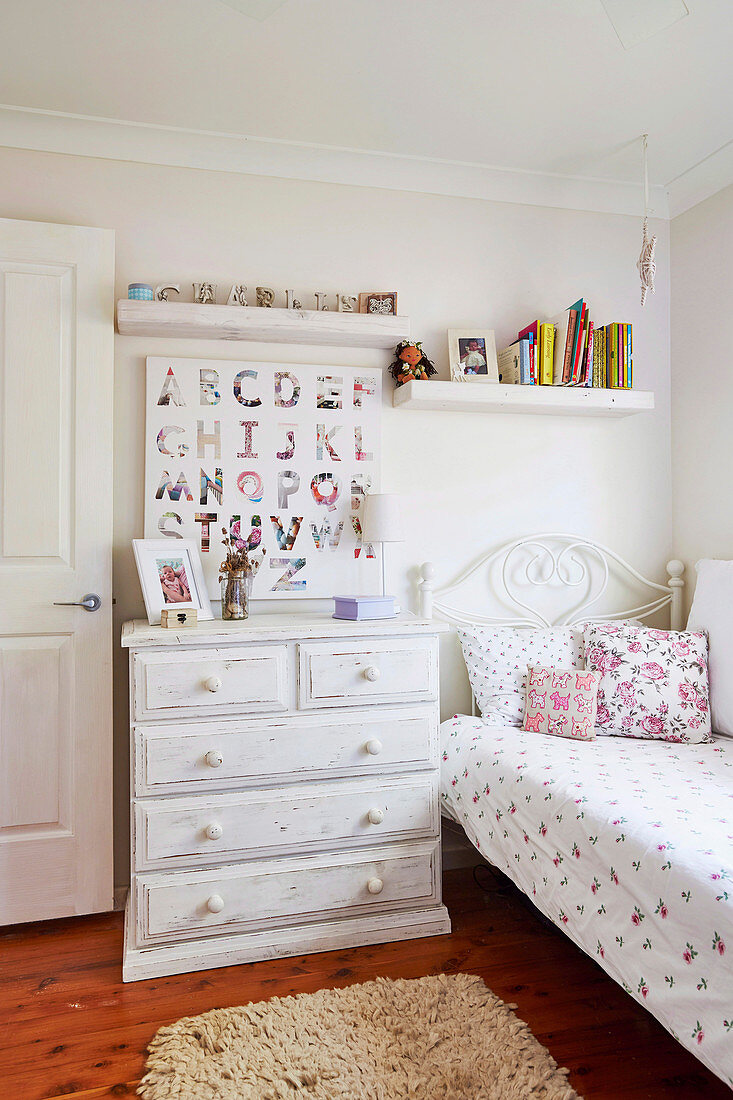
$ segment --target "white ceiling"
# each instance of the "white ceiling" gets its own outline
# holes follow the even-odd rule
[[[639,134],[649,132],[650,175],[654,183],[691,193],[676,205],[685,206],[733,180],[733,82],[729,63],[733,52],[733,4],[728,0],[686,0],[691,13],[632,48],[624,48],[601,0],[289,0],[279,4],[270,0],[4,0],[0,31],[0,103],[13,107],[272,140],[294,146],[312,145],[421,159],[408,167],[416,174],[434,171],[424,160],[456,162],[534,174],[639,184],[641,168]],[[34,115],[17,111],[7,136],[0,126],[0,143],[17,144],[22,119],[35,126]],[[660,9],[679,0],[633,0]]]

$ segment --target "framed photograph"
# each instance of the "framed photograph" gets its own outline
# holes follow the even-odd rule
[[[494,330],[448,330],[451,377],[453,381],[498,383],[499,379]]]
[[[207,591],[200,556],[193,540],[178,538],[132,539],[136,563],[150,625],[160,624],[162,608],[197,609],[199,619],[214,619]]]
[[[396,315],[397,311],[397,292],[361,292],[359,296],[359,312],[375,315]]]

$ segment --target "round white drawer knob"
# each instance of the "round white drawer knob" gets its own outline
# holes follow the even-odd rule
[[[379,808],[375,807],[375,808],[370,809],[367,816],[370,823],[374,825],[378,825],[382,823],[384,819],[384,812]]]
[[[382,892],[384,883],[379,877],[375,877],[368,879],[367,888],[370,894],[376,895]]]
[[[205,832],[207,838],[213,841],[219,840],[223,834],[223,828],[221,824],[217,822],[212,822],[206,827]]]
[[[375,666],[369,666],[364,669],[363,676],[370,682],[375,682],[379,679],[381,674],[379,668]]]
[[[378,739],[370,739],[366,744],[366,751],[371,755],[377,756],[382,752],[383,748],[382,742]]]
[[[219,894],[213,894],[208,899],[206,905],[208,911],[213,914],[218,914],[224,909],[224,900]]]
[[[209,692],[214,693],[218,692],[222,686],[222,680],[217,676],[212,675],[204,681],[204,686]]]
[[[212,750],[205,754],[205,760],[207,765],[212,768],[217,768],[221,766],[223,762],[223,756],[218,751]]]

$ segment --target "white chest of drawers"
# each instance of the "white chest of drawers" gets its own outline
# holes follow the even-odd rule
[[[449,932],[448,913],[441,903],[438,779],[438,638],[442,624],[405,615],[368,623],[341,622],[326,615],[259,615],[241,623],[210,622],[177,631],[132,621],[124,626],[122,644],[130,650],[131,734],[131,887],[127,905],[123,974],[125,981],[289,955]]]

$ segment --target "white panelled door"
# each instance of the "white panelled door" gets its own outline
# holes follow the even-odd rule
[[[112,421],[114,234],[107,230],[0,219],[0,925],[110,909],[113,902],[111,762],[112,755],[111,662]],[[102,601],[96,610],[67,605],[90,594]]]

